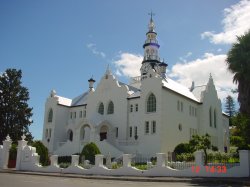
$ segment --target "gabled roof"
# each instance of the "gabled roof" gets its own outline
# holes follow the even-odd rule
[[[177,93],[192,100],[196,102],[200,102],[199,101],[191,91],[186,87],[182,85],[171,79],[167,78],[162,80],[163,86],[164,87]]]
[[[76,106],[88,104],[86,103],[88,95],[89,92],[86,92],[82,94],[73,99],[72,102],[71,106]]]

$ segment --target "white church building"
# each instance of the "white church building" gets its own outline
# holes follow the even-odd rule
[[[223,114],[220,100],[218,97],[212,77],[208,75],[208,80],[202,85],[196,86],[193,82],[190,88],[183,86],[166,76],[166,72],[167,64],[161,61],[159,54],[159,45],[157,39],[154,22],[151,15],[145,42],[143,46],[144,50],[144,58],[140,67],[141,76],[132,78],[129,84],[119,82],[108,67],[101,80],[94,86],[95,80],[92,78],[88,80],[89,84],[89,90],[72,99],[59,96],[53,89],[45,104],[45,110],[42,142],[48,147],[50,154],[69,155],[81,152],[84,145],[90,142],[95,142],[103,154],[106,155],[110,153],[112,157],[118,157],[123,153],[130,153],[147,157],[155,156],[155,153],[164,152],[162,153],[172,152],[177,144],[189,141],[193,134],[203,135],[207,132],[211,137],[212,145],[216,146],[221,151],[227,150],[229,146],[229,123],[228,116]]]

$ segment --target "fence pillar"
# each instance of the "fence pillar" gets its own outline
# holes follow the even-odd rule
[[[23,148],[27,145],[27,141],[25,141],[26,136],[24,134],[22,137],[22,140],[19,140],[18,143],[17,153],[16,164],[16,170],[20,170],[21,168],[21,161]]]
[[[131,167],[131,154],[123,154],[123,167]]]
[[[78,166],[79,162],[79,155],[72,155],[71,158],[72,156],[71,165],[74,166]]]
[[[2,157],[2,161],[0,167],[0,168],[5,169],[9,168],[8,167],[9,153],[9,151],[11,147],[12,141],[9,136],[9,135],[5,138],[7,139],[3,141]]]
[[[100,154],[96,155],[95,156],[95,166],[100,167],[104,166],[103,165],[103,158],[104,156]]]
[[[166,159],[166,154],[164,153],[156,153],[157,159],[157,167],[165,167],[166,163],[165,165]]]
[[[52,166],[56,166],[57,168],[58,164],[58,155],[53,155],[50,157],[51,163],[50,165]]]
[[[250,175],[250,151],[248,150],[239,150],[240,166],[248,175],[249,178]]]
[[[195,163],[198,167],[198,165],[201,166],[199,165],[204,165],[204,153],[201,151],[196,151],[195,154]]]

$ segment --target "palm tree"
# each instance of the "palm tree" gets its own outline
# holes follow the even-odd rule
[[[237,36],[237,42],[233,44],[233,45],[228,54],[226,61],[228,65],[228,69],[234,74],[233,81],[233,82],[238,83],[238,100],[240,104],[240,111],[241,113],[247,115],[250,119],[250,30],[242,36]]]

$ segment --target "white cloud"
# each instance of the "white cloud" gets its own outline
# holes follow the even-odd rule
[[[187,54],[185,56],[181,57],[179,57],[179,60],[185,63],[187,62],[187,58],[191,56],[192,54],[192,52],[187,52]]]
[[[105,58],[106,56],[106,54],[104,52],[100,51],[97,50],[96,45],[97,44],[91,43],[90,43],[86,45],[88,49],[90,49],[93,54],[98,56],[102,56],[100,57]]]
[[[214,31],[207,31],[202,33],[201,35],[202,39],[207,38],[209,38],[211,43],[218,44],[230,44],[236,42],[236,36],[240,36],[242,35],[250,29],[250,23],[249,25],[250,15],[250,1],[248,0],[243,0],[238,3],[233,5],[229,8],[224,9],[224,18],[222,21],[223,27],[223,31],[219,33],[215,33]]]
[[[181,63],[177,63],[177,64],[173,66],[169,73],[169,77],[175,78],[178,82],[187,87],[191,86],[192,81],[194,81],[196,86],[207,84],[209,76],[210,72],[211,73],[218,93],[218,96],[223,102],[224,98],[228,95],[232,95],[235,99],[237,96],[236,94],[232,94],[231,90],[236,88],[238,86],[234,84],[233,84],[232,80],[233,74],[231,73],[227,70],[227,66],[225,61],[226,57],[227,56],[223,54],[221,55],[215,55],[211,53],[205,53],[202,58],[197,59],[189,62],[184,63],[186,64]]]
[[[113,62],[117,70],[116,69],[116,74],[119,76],[123,76],[132,77],[139,76],[140,74],[140,69],[143,58],[140,54],[122,53],[119,54],[119,59]]]

